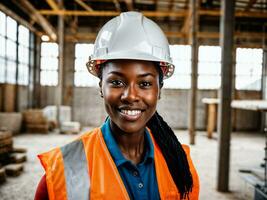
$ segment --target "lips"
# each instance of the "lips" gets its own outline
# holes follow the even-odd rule
[[[122,117],[123,118],[128,121],[135,121],[139,119],[140,118],[142,114],[142,110],[140,109],[130,109],[122,108],[124,109],[119,109],[120,114]]]

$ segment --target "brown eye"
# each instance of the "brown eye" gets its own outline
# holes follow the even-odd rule
[[[149,88],[152,84],[152,83],[147,81],[143,81],[139,84],[141,88]]]
[[[123,81],[119,80],[112,80],[111,79],[110,84],[112,84],[112,86],[119,87],[125,86],[124,85]]]

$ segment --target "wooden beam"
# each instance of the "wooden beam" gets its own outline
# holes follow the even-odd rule
[[[235,11],[235,17],[240,17],[257,18],[267,18],[267,13],[265,12],[246,11]],[[198,14],[200,15],[215,16],[219,16],[221,15],[221,11],[219,10],[208,10],[203,9],[199,10]]]
[[[218,109],[218,123],[217,130],[219,138],[218,165],[217,178],[217,190],[221,192],[229,192],[229,176],[230,154],[230,139],[232,129],[231,120],[231,103],[233,91],[233,87],[232,83],[233,77],[233,71],[234,31],[234,23],[235,19],[234,15],[235,9],[235,2],[232,0],[223,0],[221,6],[222,16],[220,19],[220,34],[221,56],[221,87],[219,90],[219,101],[220,103]]]
[[[121,12],[121,9],[120,4],[118,0],[113,0],[113,2],[115,6],[117,12]]]
[[[2,11],[7,15],[11,17],[22,25],[26,27],[31,31],[35,33],[38,33],[38,31],[28,22],[19,16],[11,10],[4,5],[0,3],[0,10]]]
[[[170,0],[169,5],[169,10],[172,11],[173,11],[174,7],[174,0]]]
[[[58,5],[57,4],[54,0],[46,0],[46,1],[51,8],[56,11],[60,10],[59,9]]]
[[[121,13],[120,12],[112,11],[93,11],[91,12],[87,11],[69,10],[60,10],[56,12],[52,10],[39,10],[39,13],[43,15],[64,15],[83,16],[117,16]],[[186,17],[184,16],[188,13],[187,12],[186,10],[182,10],[178,12],[154,11],[145,11],[141,12],[146,16],[149,17],[171,17],[169,16],[178,17]]]
[[[28,0],[20,0],[16,1],[18,2],[26,8],[28,9],[31,14],[30,16],[36,17],[35,18],[37,22],[44,30],[54,42],[55,41],[57,40],[57,35],[53,27],[44,16],[41,15]]]
[[[258,0],[249,0],[249,2],[248,2],[246,7],[245,10],[246,11],[250,10],[257,1]]]
[[[189,43],[191,46],[191,88],[189,92],[189,100],[190,98],[189,107],[188,127],[189,135],[189,140],[190,144],[195,144],[196,119],[197,117],[196,113],[197,103],[197,96],[198,68],[198,41],[197,34],[199,25],[198,20],[198,13],[197,15],[198,9],[198,0],[190,0],[190,8],[192,11],[192,15],[191,19],[192,27],[190,31],[190,35],[189,39],[190,39]]]
[[[188,13],[186,17],[185,18],[183,26],[181,30],[182,33],[184,33],[188,36],[189,34],[191,22],[192,20],[191,21],[192,15],[192,11],[191,7],[188,11]]]
[[[90,40],[88,41],[92,40],[92,41],[96,39],[97,33],[79,33],[79,32],[75,34],[67,34],[65,35],[65,39],[69,41],[77,41],[84,40],[82,41]],[[263,36],[262,33],[248,32],[235,32],[235,39],[256,39],[261,40]],[[220,35],[218,32],[197,32],[197,38],[202,39],[219,39]],[[169,38],[185,39],[187,36],[186,34],[179,31],[180,32],[174,32],[168,31],[163,33]]]
[[[126,4],[126,6],[129,12],[130,11],[134,10],[133,4],[133,0],[124,0]]]
[[[80,0],[76,0],[74,1],[87,11],[91,12],[92,11],[94,10],[88,5],[82,1]]]
[[[253,32],[243,32],[237,31],[236,33],[235,31],[234,37],[235,35],[235,39],[241,38],[248,39],[263,39],[264,36],[263,33]],[[197,35],[198,38],[209,39],[218,39],[220,38],[220,34],[217,32],[198,32]]]
[[[89,12],[89,11],[69,10],[60,10],[56,11],[52,10],[39,10],[39,13],[43,15],[63,15],[84,16],[117,16],[121,13],[120,12],[112,11],[95,11]],[[148,17],[171,17],[169,16],[178,17],[184,17],[188,14],[188,10],[180,10],[179,12],[175,12],[157,11],[142,11],[143,14]],[[235,17],[239,17],[258,18],[267,18],[267,12],[263,12],[245,11],[236,11],[235,13]],[[203,16],[203,15],[210,16],[215,16],[219,17],[220,15],[220,10],[211,10],[201,9],[199,10],[198,11],[198,15]]]

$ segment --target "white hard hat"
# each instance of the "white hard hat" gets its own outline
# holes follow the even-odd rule
[[[163,72],[164,78],[169,78],[173,74],[174,70],[174,66],[171,59],[170,54],[169,45],[166,37],[163,32],[158,25],[151,20],[147,18],[140,13],[131,11],[132,12],[125,12],[107,22],[98,33],[95,43],[93,55],[89,56],[89,62],[87,63],[87,67],[90,73],[98,77],[99,65],[109,60],[120,59],[142,60],[158,62]]]

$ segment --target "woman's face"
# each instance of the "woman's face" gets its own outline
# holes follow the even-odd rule
[[[103,95],[106,110],[111,119],[112,123],[125,133],[135,133],[143,131],[148,121],[155,112],[158,98],[159,98],[160,88],[158,71],[152,62],[131,60],[116,60],[106,64],[102,71],[102,80],[100,85]]]

